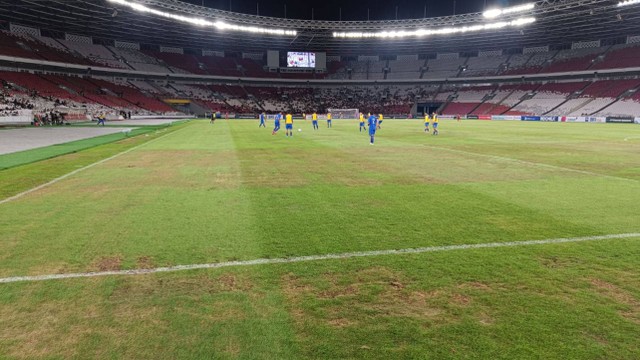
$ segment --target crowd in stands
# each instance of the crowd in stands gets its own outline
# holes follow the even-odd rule
[[[436,98],[446,103],[442,111],[448,114],[505,115],[589,116],[640,116],[640,80],[632,79],[617,80],[583,81],[539,84],[532,84],[480,87],[439,93]]]
[[[33,101],[38,98],[36,93],[26,94],[12,93],[9,84],[3,82],[3,88],[0,92],[0,116],[15,116],[22,115],[23,110],[30,110],[29,114],[33,114],[33,124],[37,126],[40,125],[63,125],[65,121],[65,114],[54,108],[38,108],[37,101]],[[64,102],[57,99],[50,102],[55,107],[64,106]]]
[[[27,99],[14,96],[7,91],[1,88],[0,93],[0,115],[5,116],[16,114],[20,110],[30,110],[34,109],[34,105]]]
[[[18,110],[31,109],[37,114],[48,114],[48,118],[55,121],[52,111],[62,113],[78,113],[90,115],[100,113],[135,115],[147,115],[189,110],[174,108],[158,99],[167,98],[186,99],[209,113],[217,112],[252,116],[259,113],[284,111],[299,114],[313,112],[323,113],[336,108],[358,109],[395,116],[404,116],[410,113],[416,103],[442,104],[438,112],[451,115],[538,115],[573,116],[598,114],[604,116],[640,114],[640,80],[609,80],[537,84],[476,86],[458,88],[454,86],[374,86],[270,87],[266,86],[159,84],[139,80],[114,82],[104,79],[84,78],[16,73],[6,76],[4,72],[0,72],[0,78],[10,78],[14,81],[21,76],[27,76],[29,81],[37,79],[41,82],[23,82],[19,85],[3,79],[4,89],[0,96],[0,109],[2,115],[13,114]]]
[[[284,111],[300,114],[313,111],[324,112],[332,108],[356,108],[385,114],[408,114],[417,102],[441,103],[440,112],[465,115],[471,113],[482,115],[501,114],[571,115],[590,114],[620,115],[640,111],[639,80],[605,80],[586,82],[508,85],[462,88],[447,86],[349,86],[287,87],[158,83],[139,80],[124,80],[0,71],[4,91],[0,100],[0,114],[7,114],[26,109],[53,117],[51,113],[64,107],[63,113],[73,112],[86,114],[107,113],[158,114],[189,110],[184,107],[167,105],[162,99],[173,98],[187,99],[199,107],[214,112],[245,114]],[[640,46],[631,44],[558,50],[521,54],[505,55],[499,52],[478,56],[462,57],[457,54],[442,54],[425,58],[414,55],[401,55],[386,60],[373,56],[348,60],[329,60],[327,73],[302,73],[268,72],[264,62],[258,58],[230,57],[155,51],[151,51],[21,34],[0,31],[0,54],[60,62],[164,73],[186,73],[240,77],[252,77],[360,79],[433,79],[497,75],[513,75],[640,66]]]

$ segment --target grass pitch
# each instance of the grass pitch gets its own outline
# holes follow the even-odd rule
[[[334,121],[334,128],[313,131],[309,122],[297,122],[294,137],[272,136],[270,129],[258,129],[256,121],[191,122],[148,137],[138,137],[47,160],[0,171],[0,194],[5,198],[152,139],[158,140],[0,207],[0,277],[158,267],[173,265],[444,245],[485,243],[640,232],[640,127],[635,125],[441,121],[441,136],[425,135],[421,121],[387,121],[372,147],[355,122]],[[0,358],[261,358],[463,358],[628,359],[640,357],[640,237],[584,243],[469,250],[143,275],[0,284]]]

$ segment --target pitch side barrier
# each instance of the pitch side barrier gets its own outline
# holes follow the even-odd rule
[[[589,123],[613,123],[640,124],[640,117],[611,116],[607,117],[581,116],[531,116],[509,115],[478,115],[470,114],[462,117],[460,119],[471,120],[509,121],[521,121],[544,122],[566,122]],[[449,115],[445,114],[440,117],[443,119],[456,119],[458,115]]]

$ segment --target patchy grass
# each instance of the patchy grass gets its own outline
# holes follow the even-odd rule
[[[0,277],[71,272],[153,268],[172,265],[427,246],[481,243],[639,232],[640,188],[640,142],[623,142],[640,127],[581,124],[442,122],[440,137],[424,135],[421,121],[386,121],[373,147],[352,121],[335,121],[333,129],[310,131],[311,123],[296,123],[303,131],[289,139],[247,121],[192,122],[153,133],[6,170],[0,170],[2,199],[172,131],[170,135],[0,207]],[[631,359],[640,357],[637,335],[640,331],[640,238],[513,248],[480,249],[135,276],[94,278],[0,285],[0,358],[221,358],[354,358]]]

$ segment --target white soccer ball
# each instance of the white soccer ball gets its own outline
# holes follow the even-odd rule
[[[299,128],[298,131],[301,132],[303,130]]]

